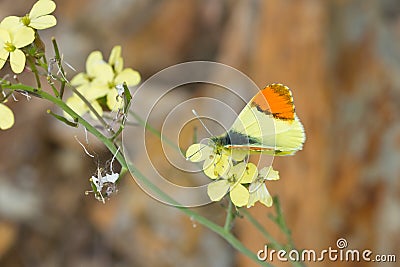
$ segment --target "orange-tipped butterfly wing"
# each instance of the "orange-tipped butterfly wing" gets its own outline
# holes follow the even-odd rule
[[[292,94],[289,88],[281,84],[271,84],[256,94],[240,113],[229,131],[225,134],[221,136],[213,138],[215,142],[224,146],[230,149],[244,149],[259,153],[275,155],[291,155],[302,149],[305,138],[305,134],[303,126],[296,114]]]

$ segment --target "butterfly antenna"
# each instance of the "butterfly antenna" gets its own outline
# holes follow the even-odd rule
[[[200,122],[205,129],[211,137],[212,135],[213,137],[213,135],[203,122],[200,118],[196,111],[193,109],[192,108],[192,112]]]

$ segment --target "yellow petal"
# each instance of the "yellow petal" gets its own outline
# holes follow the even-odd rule
[[[245,183],[251,183],[258,175],[258,170],[255,164],[251,163],[249,163],[246,165],[246,169],[243,175],[240,180],[240,183],[244,184]]]
[[[203,167],[204,172],[209,178],[214,179],[218,178],[219,177],[224,177],[228,172],[231,166],[230,163],[231,163],[229,159],[230,158],[225,155],[223,155],[215,154],[213,151],[206,159],[204,162]]]
[[[90,53],[86,61],[86,71],[89,76],[94,77],[95,77],[96,73],[95,70],[95,66],[99,64],[107,64],[103,61],[103,57],[100,51],[94,51]]]
[[[117,74],[123,71],[124,61],[122,57],[119,57],[116,61],[114,65],[113,66],[115,73],[117,73]]]
[[[29,14],[29,17],[31,20],[51,13],[55,10],[56,6],[55,2],[47,0],[38,0],[33,6]]]
[[[26,27],[22,27],[16,31],[14,35],[11,36],[13,45],[17,48],[21,48],[30,44],[34,41],[34,30],[30,28]]]
[[[111,66],[106,63],[102,63],[102,64],[93,65],[92,68],[92,73],[94,73],[95,80],[97,80],[93,82],[107,83],[107,84],[112,82],[114,77],[114,74]]]
[[[80,116],[81,116],[86,113],[89,109],[86,105],[78,96],[74,95],[73,96],[67,99],[66,104],[74,111]],[[63,114],[68,118],[72,118],[66,113]]]
[[[121,52],[122,50],[120,45],[115,45],[117,46],[114,46],[110,54],[109,60],[109,64],[112,65],[114,65],[117,60],[117,59],[121,57]]]
[[[186,158],[191,161],[193,162],[197,162],[204,161],[211,153],[212,155],[213,150],[211,147],[203,144],[193,144],[187,149],[186,154]]]
[[[240,162],[239,164],[234,165],[231,169],[229,174],[230,176],[233,175],[237,176],[239,178],[243,175],[246,169],[246,164],[248,163],[244,162]]]
[[[31,20],[29,26],[35,29],[41,30],[49,28],[54,26],[58,23],[57,22],[56,18],[52,15],[45,15]]]
[[[11,128],[14,123],[14,116],[12,110],[3,104],[0,103],[0,128],[1,130],[5,130]]]
[[[220,154],[218,161],[216,161],[215,167],[215,171],[220,175],[218,176],[223,176],[229,171],[232,166],[230,157],[224,154],[222,154],[221,156]]]
[[[270,167],[265,167],[260,170],[259,175],[262,179],[269,180],[279,180],[279,172],[274,170],[273,170],[272,166],[268,166]]]
[[[11,40],[9,32],[7,30],[0,28],[0,49],[4,49],[4,45],[6,42],[10,42]]]
[[[20,22],[20,18],[16,16],[8,16],[1,21],[0,26],[2,28],[7,30],[11,30],[13,32],[19,28],[23,26],[24,25]]]
[[[230,187],[230,186],[227,180],[223,179],[208,184],[207,191],[207,192],[209,196],[212,201],[218,201],[222,199],[226,194],[228,191]]]
[[[3,43],[10,42],[11,42],[11,39],[9,31],[8,31],[4,29],[0,28],[0,43],[2,47],[3,45]]]
[[[231,200],[233,204],[237,207],[241,207],[246,205],[248,203],[249,197],[249,192],[244,186],[240,184],[236,184],[232,189],[231,187],[230,196]]]
[[[76,87],[76,90],[86,98],[88,98],[85,95],[86,93],[89,89],[91,85],[90,83],[86,83],[81,85]]]
[[[92,101],[104,96],[108,93],[110,89],[106,83],[99,81],[94,81],[91,83],[86,85],[84,91],[78,90],[90,101]]]
[[[140,74],[136,71],[130,68],[126,68],[116,76],[115,81],[116,84],[123,84],[125,81],[128,86],[132,86],[137,85],[140,81]]]
[[[92,103],[91,101],[91,104],[97,113],[101,116],[103,115],[103,111],[100,105],[97,101],[93,101]],[[93,112],[90,112],[90,114],[92,118],[97,120],[98,119]]]
[[[89,81],[87,75],[84,73],[80,73],[76,75],[72,78],[71,83],[71,85],[75,86],[79,86],[80,85],[89,83]]]
[[[218,172],[215,171],[215,167],[212,163],[211,165],[206,163],[206,160],[203,165],[203,170],[205,175],[212,179],[217,179],[219,176]]]
[[[122,57],[121,56],[121,46],[114,46],[114,47],[111,52],[109,59],[109,66],[110,64],[113,68],[115,73],[117,74],[123,71],[124,61]]]
[[[7,60],[9,55],[9,52],[3,49],[0,49],[0,70],[3,67]]]
[[[248,163],[242,162],[238,164],[237,164],[233,167],[228,175],[235,175],[236,179],[236,182],[244,184],[245,183],[251,183],[258,173],[257,168],[253,163]]]
[[[10,53],[10,63],[12,71],[17,74],[21,73],[24,70],[25,66],[26,59],[25,55],[21,50],[17,49],[14,52]]]
[[[249,200],[247,205],[247,209],[248,208],[255,205],[254,204],[258,201],[259,201],[263,204],[268,207],[271,207],[273,203],[273,200],[271,196],[268,191],[264,182],[261,183],[252,183],[249,188],[250,193]]]
[[[124,103],[123,98],[118,95],[118,93],[117,89],[114,88],[110,90],[109,91],[107,95],[107,105],[110,110],[114,111],[122,108]]]

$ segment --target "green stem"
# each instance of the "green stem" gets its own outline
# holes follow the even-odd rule
[[[164,200],[175,205],[179,209],[193,220],[199,223],[219,235],[235,248],[237,250],[247,256],[253,260],[261,266],[266,266],[271,267],[272,265],[266,262],[260,261],[255,254],[246,247],[231,233],[226,231],[224,227],[222,227],[200,215],[192,210],[181,206],[172,198],[156,186],[142,174],[134,166],[130,165],[129,168],[132,174],[137,179],[144,183],[147,186],[154,192],[158,194]]]
[[[283,215],[279,199],[276,197],[274,197],[273,201],[275,208],[276,212],[276,216],[274,217],[271,213],[269,216],[270,219],[279,226],[279,227],[286,236],[289,243],[291,247],[294,247],[290,229],[288,228],[283,216]]]
[[[59,95],[60,99],[62,99],[64,94],[65,85],[67,81],[65,79],[65,72],[62,66],[61,62],[61,58],[59,50],[58,45],[55,38],[53,37],[51,38],[55,54],[55,58],[59,68],[62,74],[61,85]],[[44,56],[45,60],[47,59]]]
[[[91,104],[75,87],[71,86],[70,87],[75,94],[82,100],[103,126],[108,131],[113,135],[115,135],[115,133],[113,130],[105,120],[98,113]],[[52,38],[52,42],[54,49],[55,53],[55,57],[57,65],[60,71],[62,76],[60,80],[61,84],[61,88],[60,90],[59,97],[61,100],[64,93],[64,89],[67,82],[65,78],[65,72],[62,66],[61,62],[61,58],[59,50],[58,45],[55,38],[53,36]]]
[[[250,212],[245,209],[241,209],[240,212],[248,219],[250,223],[252,223],[259,232],[269,241],[272,248],[277,249],[284,249],[284,247],[280,245],[278,241],[275,239],[273,237],[256,219],[252,216]]]
[[[278,197],[273,197],[273,201],[277,215],[275,217],[271,214],[270,213],[269,217],[281,230],[285,235],[287,239],[288,245],[287,251],[288,250],[297,250],[295,246],[292,238],[291,231],[288,227],[285,221],[281,207],[280,202]],[[295,266],[306,266],[302,263],[298,262],[293,262],[292,260],[292,264]]]
[[[58,115],[54,113],[50,110],[47,110],[47,113],[51,115],[62,122],[68,125],[69,126],[74,127],[78,127],[78,123],[69,121],[68,119],[62,116]]]
[[[51,95],[44,91],[39,91],[35,88],[21,84],[15,84],[13,85],[5,85],[2,87],[12,90],[20,90],[25,91],[39,97],[47,100],[55,104],[68,114],[77,122],[82,125],[90,132],[98,138],[103,142],[109,143],[107,137],[105,136],[89,123],[75,112],[65,103],[60,99]],[[117,149],[114,146],[115,150],[110,152],[115,153]]]
[[[82,100],[89,109],[95,116],[107,131],[109,131],[113,136],[115,133],[108,123],[104,120],[94,108],[88,100],[77,90],[72,86],[70,86],[71,90]]]
[[[224,226],[224,230],[227,232],[230,232],[231,228],[231,225],[234,218],[234,215],[232,211],[233,205],[232,201],[230,200],[229,199],[228,210],[227,208],[227,213]]]
[[[176,150],[182,153],[184,153],[183,152],[179,146],[178,146],[173,142],[161,134],[161,132],[156,129],[143,120],[141,117],[134,112],[130,110],[129,113],[131,115],[137,120],[138,124],[142,126],[148,130],[153,134],[162,140],[165,140],[165,143],[172,147],[173,148],[178,149]]]
[[[34,62],[33,61],[31,56],[28,56],[27,59],[28,59],[29,65],[31,69],[34,74],[37,85],[37,87],[40,91],[41,88],[41,85],[40,78],[38,74],[38,71]]]
[[[58,97],[59,95],[59,94],[55,86],[54,87],[54,82],[53,84],[51,80],[49,83],[49,80],[48,82],[51,87],[53,91],[55,96]]]
[[[282,245],[274,238],[272,236],[247,210],[243,209],[241,212],[249,221],[249,222],[253,224],[256,228],[269,242],[269,244],[273,249],[278,250],[283,250],[287,251],[295,248],[292,245],[289,250],[288,248]],[[292,261],[289,259],[293,266],[301,267],[305,265],[300,262],[294,261]],[[278,225],[282,231],[284,231],[279,224]]]
[[[69,107],[59,98],[53,96],[43,91],[37,91],[37,89],[32,87],[20,84],[14,85],[6,85],[3,87],[12,90],[22,90],[29,93],[33,93],[44,99],[48,100],[56,105],[72,117],[76,121],[81,124],[91,133],[101,141],[102,141],[112,154],[116,155],[116,158],[123,168],[130,170],[132,175],[133,175],[150,189],[157,194],[164,200],[174,204],[179,209],[193,220],[199,223],[205,227],[218,234],[237,250],[250,258],[260,265],[269,267],[273,265],[266,262],[260,261],[254,253],[246,247],[235,237],[229,232],[228,232],[222,227],[216,224],[192,210],[181,206],[172,198],[149,180],[136,168],[132,165],[127,163],[121,152],[117,153],[117,148],[113,142],[75,112]]]

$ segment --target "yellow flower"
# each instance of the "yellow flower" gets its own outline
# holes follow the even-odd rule
[[[221,146],[214,145],[211,141],[211,145],[199,144],[192,144],[186,152],[186,158],[193,162],[197,162],[204,161],[203,166],[203,170],[206,175],[211,179],[215,179],[223,175],[228,169],[232,163],[232,161],[242,161],[248,153],[242,150],[230,150],[225,148]]]
[[[222,175],[221,179],[213,182],[208,185],[207,193],[212,201],[217,201],[221,200],[228,191],[229,191],[231,201],[235,206],[240,207],[244,206],[248,203],[249,197],[249,192],[243,184],[249,183],[258,175],[257,168],[253,163],[248,163],[242,162],[236,165],[231,166],[226,174]]]
[[[254,204],[258,201],[267,206],[267,207],[271,207],[273,203],[273,200],[267,189],[266,184],[265,186],[265,181],[270,180],[277,180],[279,179],[279,175],[278,171],[273,170],[271,166],[270,167],[266,167],[260,170],[259,174],[254,179],[251,183],[249,187],[250,196],[247,204],[247,208],[254,206]]]
[[[125,82],[129,86],[134,86],[138,84],[141,79],[140,74],[136,71],[130,68],[123,68],[123,59],[121,56],[121,46],[114,46],[111,52],[109,59],[109,64],[112,68],[114,72],[113,79],[109,80],[108,84],[110,89],[107,95],[107,105],[110,110],[113,110],[121,108],[123,104],[123,99],[119,97],[118,91],[115,86],[121,85]]]
[[[10,63],[12,71],[17,74],[21,73],[25,67],[26,59],[25,53],[19,49],[30,44],[34,41],[34,31],[30,28],[24,28],[17,29],[15,32],[11,32],[4,29],[0,28],[0,69],[3,67],[9,56],[10,56]]]
[[[206,175],[212,179],[216,179],[222,175],[227,171],[230,166],[230,158],[226,154],[215,151],[213,147],[207,145],[201,144],[192,144],[186,152],[187,159],[193,162],[197,162],[204,161],[203,166],[203,170]]]
[[[140,76],[138,72],[130,68],[123,69],[123,60],[121,56],[121,46],[115,46],[112,51],[108,63],[104,61],[101,51],[93,51],[88,57],[86,63],[86,73],[80,73],[71,79],[71,84],[89,101],[100,115],[102,114],[102,110],[97,100],[105,96],[106,96],[107,104],[110,110],[113,110],[121,107],[123,103],[122,98],[120,98],[116,86],[126,82],[127,86],[137,85],[140,81]],[[87,112],[89,109],[77,96],[73,96],[67,100],[67,104],[70,104],[74,111],[81,115]]]
[[[86,73],[80,73],[71,79],[71,84],[76,87],[77,91],[83,95],[100,115],[102,115],[102,109],[100,105],[96,100],[106,95],[109,91],[107,79],[112,79],[112,69],[103,59],[101,52],[97,51],[93,51],[88,57],[86,63]],[[89,111],[89,107],[75,94],[73,96],[67,99],[66,104],[74,110],[78,115],[82,115]],[[64,113],[66,117],[71,117],[66,113]],[[96,118],[93,113],[91,113],[92,117]]]
[[[48,15],[55,10],[56,6],[55,1],[45,0],[38,0],[33,6],[29,14],[28,14],[23,17],[11,16],[5,18],[1,23],[0,26],[7,29],[16,30],[19,28],[24,26],[39,30],[46,29],[55,26],[57,22],[55,17],[52,15]]]
[[[80,73],[71,79],[71,84],[82,94],[89,100],[94,100],[104,96],[109,92],[108,84],[108,80],[113,79],[113,74],[112,69],[103,59],[101,52],[97,51],[93,51],[88,57],[86,61],[86,73]]]
[[[10,128],[13,126],[14,122],[14,116],[12,110],[5,105],[1,103],[0,104],[0,128],[1,130],[5,130]]]

